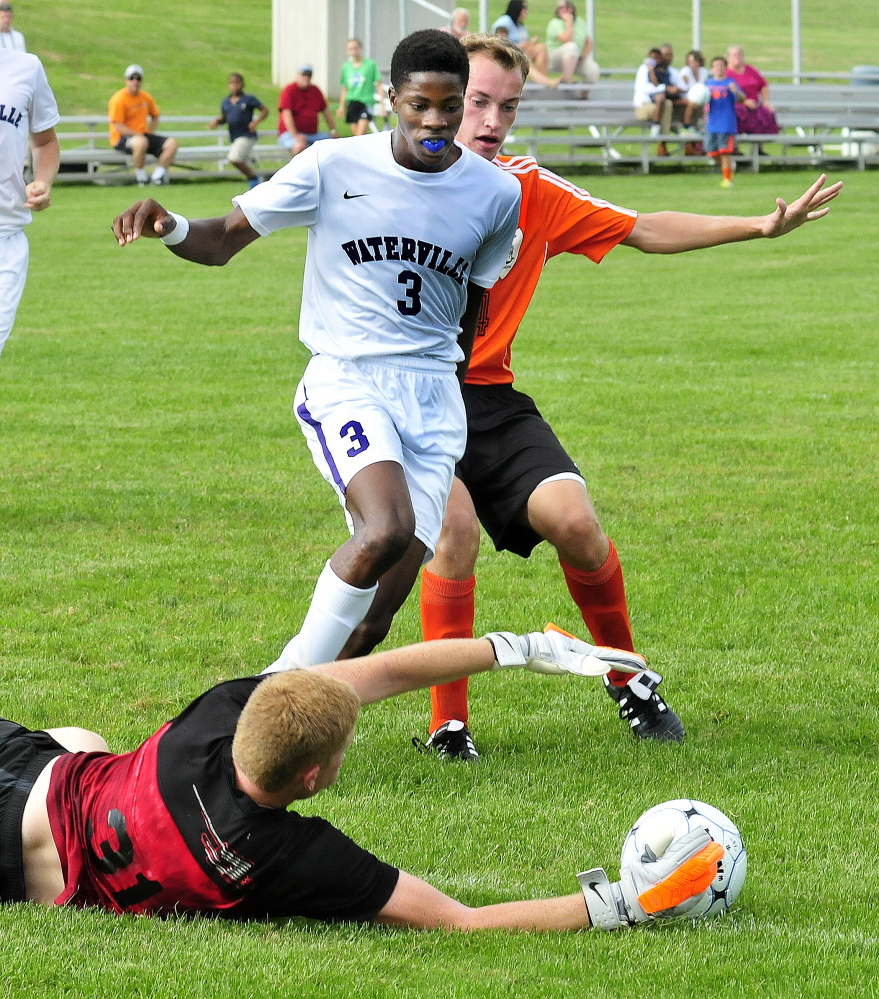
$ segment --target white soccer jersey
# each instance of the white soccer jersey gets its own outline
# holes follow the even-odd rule
[[[0,236],[6,236],[20,230],[31,222],[31,212],[25,208],[26,194],[23,170],[31,132],[41,132],[55,126],[59,120],[58,108],[41,63],[36,55],[0,49],[0,149]]]
[[[518,221],[520,184],[463,146],[460,158],[446,171],[428,174],[404,168],[393,159],[390,132],[347,139],[320,141],[296,157],[270,180],[233,200],[261,236],[292,225],[309,227],[299,337],[313,353],[348,358],[403,354],[419,356],[453,365],[463,358],[457,343],[468,281],[490,289],[505,264]]]

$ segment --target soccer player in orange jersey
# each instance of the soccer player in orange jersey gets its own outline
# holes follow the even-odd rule
[[[533,158],[498,156],[503,141],[514,122],[528,63],[518,48],[494,36],[472,35],[463,41],[471,62],[464,116],[457,140],[517,178],[523,188],[519,225],[506,267],[491,292],[485,296],[464,390],[468,421],[467,450],[458,467],[437,549],[422,575],[422,620],[425,639],[473,636],[475,568],[481,522],[499,550],[509,550],[526,558],[543,539],[555,546],[567,586],[596,644],[634,650],[623,580],[616,548],[601,528],[581,474],[531,400],[511,386],[510,346],[535,290],[546,259],[564,252],[580,254],[597,263],[618,243],[650,253],[675,253],[749,239],[780,236],[827,213],[827,203],[839,194],[841,182],[825,188],[823,175],[791,206],[778,198],[776,211],[761,217],[707,216],[674,212],[642,214],[604,202],[540,166]],[[612,671],[604,682],[622,717],[639,737],[679,741],[685,733],[681,721],[656,692],[660,676],[649,670],[634,677]],[[467,679],[432,689],[432,714],[427,745],[446,758],[479,759],[467,727]],[[394,592],[389,580],[383,580],[369,615],[342,654],[360,654],[384,638],[396,607],[381,594]]]

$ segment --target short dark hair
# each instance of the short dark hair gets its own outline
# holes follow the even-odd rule
[[[469,60],[466,52],[458,40],[450,34],[436,29],[424,29],[408,35],[399,43],[392,56],[390,73],[391,83],[395,90],[399,91],[413,74],[421,72],[436,72],[458,75],[465,90],[469,77]]]
[[[240,81],[243,86],[244,83],[244,78],[242,74],[237,72],[233,72],[229,74],[229,79],[236,79]]]
[[[719,61],[723,62],[724,66],[728,66],[728,60],[723,56],[719,55],[712,58],[711,62]]]

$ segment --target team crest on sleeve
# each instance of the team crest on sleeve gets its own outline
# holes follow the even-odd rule
[[[510,272],[516,263],[519,255],[524,238],[523,229],[517,228],[513,238],[510,250],[505,264],[499,275],[499,279],[505,278]]]

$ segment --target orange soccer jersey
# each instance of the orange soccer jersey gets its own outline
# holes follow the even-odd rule
[[[513,382],[514,378],[510,365],[511,345],[523,317],[530,303],[546,260],[563,252],[582,254],[597,263],[615,246],[630,234],[638,214],[592,197],[585,191],[540,166],[532,157],[504,157],[494,160],[500,168],[513,174],[521,183],[522,195],[519,224],[508,261],[498,281],[484,298],[466,381],[471,384],[488,385]]]

